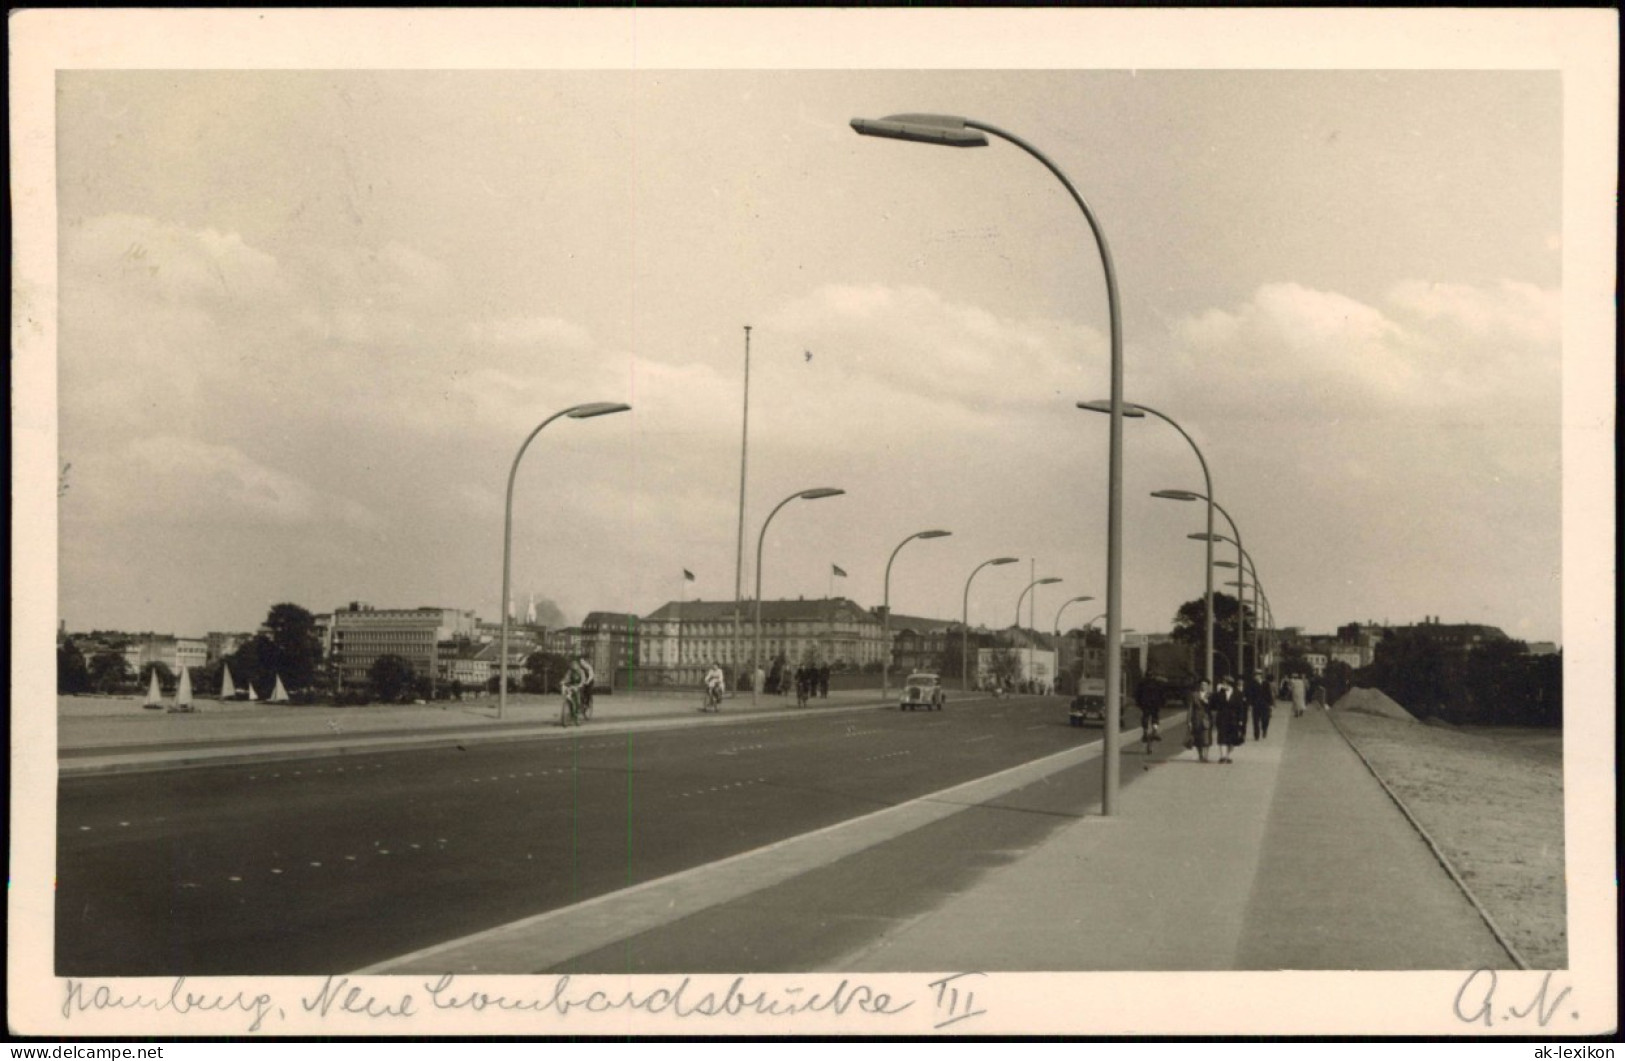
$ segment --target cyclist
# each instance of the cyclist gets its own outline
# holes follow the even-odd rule
[[[720,706],[723,698],[724,678],[722,669],[717,662],[712,662],[704,677],[705,697],[704,711],[720,711]]]
[[[560,684],[560,690],[564,697],[564,703],[561,713],[561,725],[568,725],[572,721],[578,723],[586,714],[585,700],[586,690],[590,690],[591,669],[583,657],[578,657],[570,665]]]
[[[1160,724],[1160,712],[1166,698],[1166,691],[1160,682],[1148,676],[1142,680],[1136,692],[1135,698],[1141,711],[1142,740],[1146,747],[1146,752],[1150,755],[1152,742],[1161,741]]]
[[[584,679],[581,689],[581,716],[585,719],[590,719],[592,714],[594,698],[595,681],[596,677],[594,669],[585,654],[579,654],[578,662],[584,674]]]

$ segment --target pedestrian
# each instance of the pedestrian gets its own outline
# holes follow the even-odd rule
[[[1274,694],[1260,670],[1254,676],[1249,686],[1249,692],[1254,740],[1266,739],[1273,708]]]
[[[1289,691],[1289,697],[1292,703],[1293,717],[1301,717],[1305,712],[1305,683],[1302,677],[1294,675],[1288,679]]]
[[[1208,763],[1208,750],[1213,741],[1213,737],[1209,704],[1210,688],[1207,680],[1203,679],[1195,683],[1189,691],[1186,698],[1187,716],[1187,747],[1192,747],[1197,751],[1199,762]]]
[[[1220,749],[1219,763],[1233,763],[1232,751],[1245,742],[1245,707],[1243,699],[1229,677],[1220,680],[1211,700],[1214,734]]]
[[[824,663],[818,667],[818,677],[819,695],[821,699],[827,699],[829,694],[830,668],[828,664]]]
[[[1329,710],[1325,685],[1317,678],[1310,689],[1309,704],[1320,710]]]

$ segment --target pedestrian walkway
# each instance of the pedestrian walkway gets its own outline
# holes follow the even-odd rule
[[[540,738],[578,732],[559,728],[559,697],[514,694],[500,715],[494,698],[417,704],[345,707],[254,704],[200,700],[194,713],[144,710],[136,698],[61,698],[57,721],[58,769],[64,775],[357,753],[398,748]],[[622,732],[628,727],[714,725],[751,718],[794,718],[811,711],[871,710],[882,704],[877,690],[838,691],[798,709],[793,699],[763,694],[755,703],[747,692],[725,702],[720,713],[699,713],[699,693],[600,693],[588,728],[595,732]]]
[[[1292,718],[1289,710],[1277,710],[1270,737],[1244,745],[1231,764],[1199,763],[1192,751],[1151,767],[1122,791],[1119,815],[1087,818],[1062,828],[1036,849],[987,875],[936,909],[834,963],[843,970],[881,972],[956,969],[1042,971],[1367,970],[1515,968],[1514,962],[1323,712]],[[1126,754],[1124,772],[1138,765]]]

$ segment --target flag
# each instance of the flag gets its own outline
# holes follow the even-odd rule
[[[686,581],[691,582],[695,581],[695,577],[693,573],[686,569],[683,569],[683,575]]]
[[[838,566],[832,564],[832,575],[835,577],[847,577],[847,573]]]

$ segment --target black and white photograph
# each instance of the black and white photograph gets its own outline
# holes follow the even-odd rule
[[[12,18],[13,397],[10,1032],[41,1037],[649,1036],[1584,1037],[1617,1032],[1613,461],[1618,12],[1603,10],[638,11],[33,11]]]

